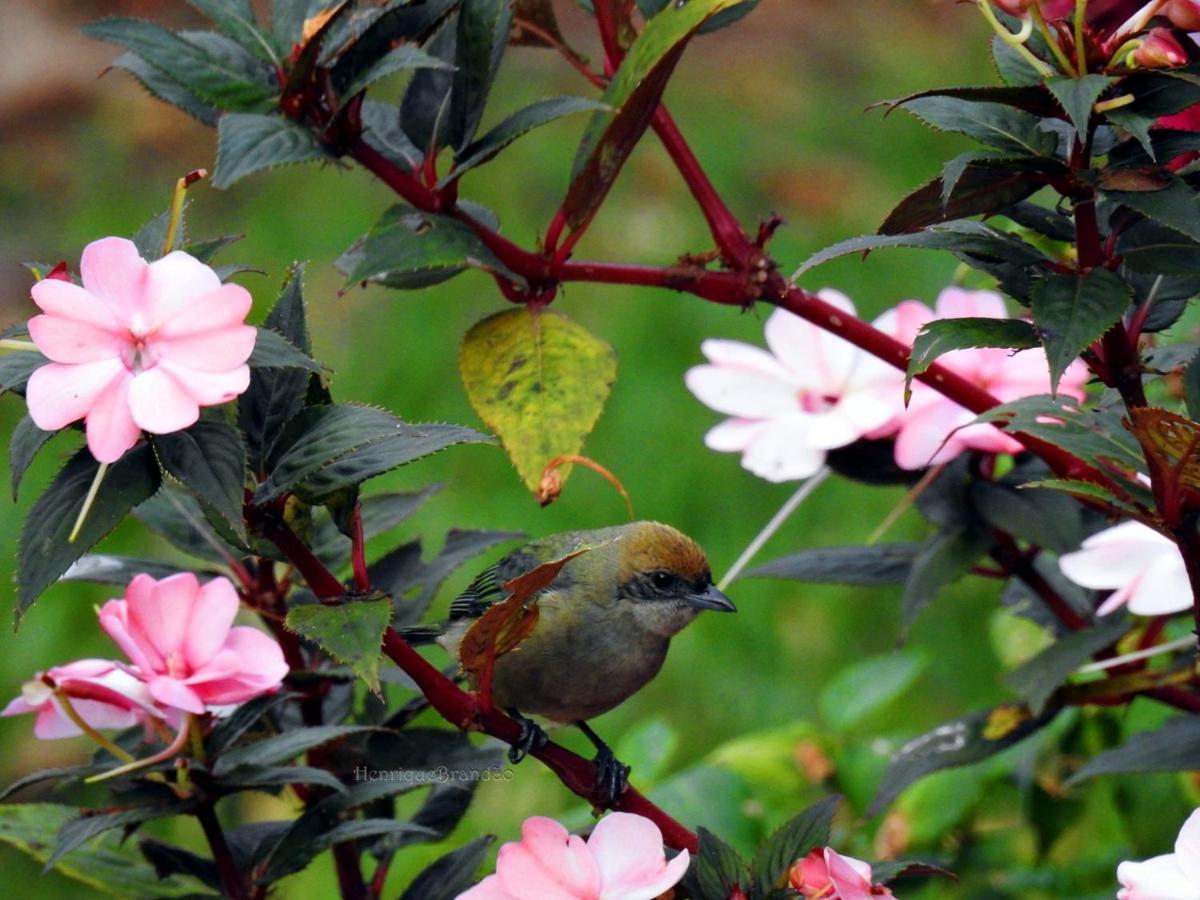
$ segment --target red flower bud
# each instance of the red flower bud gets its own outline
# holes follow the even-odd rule
[[[1140,47],[1133,53],[1133,61],[1139,66],[1147,68],[1159,68],[1180,66],[1186,64],[1188,60],[1186,52],[1170,30],[1162,27],[1151,30]]]

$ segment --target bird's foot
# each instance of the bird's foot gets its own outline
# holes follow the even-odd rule
[[[596,771],[596,789],[605,806],[613,806],[628,787],[628,776],[632,768],[620,762],[606,745],[598,748],[598,752],[593,761]]]
[[[516,764],[523,760],[529,753],[538,751],[547,744],[548,738],[544,730],[533,721],[520,714],[516,709],[509,709],[508,713],[519,725],[521,730],[518,739],[509,747],[508,758],[511,763]]]

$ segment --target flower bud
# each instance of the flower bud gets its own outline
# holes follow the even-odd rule
[[[1132,59],[1136,65],[1146,68],[1161,68],[1185,65],[1188,61],[1186,52],[1169,29],[1159,27],[1151,30],[1140,47],[1133,54]]]
[[[1159,12],[1164,15],[1177,27],[1185,30],[1192,31],[1200,30],[1200,0],[1171,0]]]

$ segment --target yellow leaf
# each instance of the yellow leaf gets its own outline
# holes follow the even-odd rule
[[[536,496],[546,464],[558,456],[578,454],[601,413],[616,376],[616,354],[610,345],[590,334],[586,329],[557,312],[520,307],[494,314],[473,326],[465,337],[460,351],[459,368],[471,403],[485,423],[498,434],[523,481]],[[565,483],[569,468],[559,469]]]
[[[1000,741],[1033,716],[1026,706],[1014,704],[1004,704],[991,711],[984,728],[982,734],[985,739],[991,741]]]

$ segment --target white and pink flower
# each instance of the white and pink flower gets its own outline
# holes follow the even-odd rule
[[[1060,569],[1067,578],[1085,588],[1114,591],[1097,610],[1100,615],[1106,615],[1125,605],[1135,614],[1150,616],[1171,614],[1189,609],[1193,606],[1192,594],[1182,555],[1174,541],[1157,531],[1137,521],[1129,521],[1096,533],[1084,541],[1080,550],[1065,554],[1059,560]]]
[[[803,897],[822,900],[870,900],[874,898],[894,898],[894,894],[885,886],[872,883],[872,869],[869,863],[839,854],[830,847],[816,848],[805,857],[793,864],[789,872],[789,885]]]
[[[1142,862],[1127,861],[1120,864],[1117,871],[1118,880],[1122,886],[1117,895],[1118,900],[1200,900],[1200,808],[1186,820],[1178,835],[1173,853],[1158,856]]]
[[[163,714],[156,706],[145,683],[113,661],[98,659],[82,659],[39,673],[22,687],[21,695],[13,700],[0,712],[0,717],[36,713],[34,733],[37,738],[47,740],[80,736],[81,730],[64,709],[59,694],[65,695],[72,710],[90,727],[97,730],[130,728],[149,717],[163,719]]]
[[[80,265],[82,287],[58,278],[45,278],[34,285],[30,294],[43,313],[29,320],[29,333],[36,347],[52,361],[36,370],[28,380],[27,401],[31,418],[40,429],[55,430],[84,419],[88,447],[99,462],[114,462],[138,441],[143,430],[159,435],[185,429],[197,421],[200,407],[222,404],[245,392],[249,383],[248,359],[255,345],[256,329],[243,323],[252,303],[248,292],[236,284],[223,284],[212,268],[179,250],[147,264],[131,241],[109,236],[85,247]]]
[[[652,900],[669,890],[684,877],[690,861],[686,849],[668,862],[665,857],[661,832],[652,821],[634,814],[615,812],[600,820],[587,840],[569,833],[558,823],[546,817],[531,817],[523,823],[521,841],[503,844],[497,857],[497,872],[459,896],[456,900]]]

